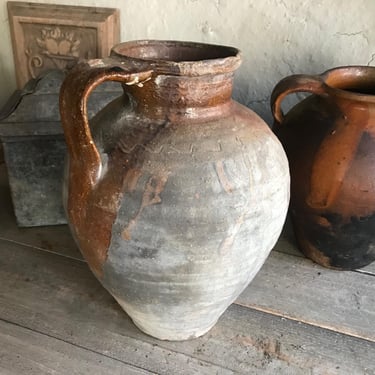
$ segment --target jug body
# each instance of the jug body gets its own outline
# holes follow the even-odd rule
[[[319,76],[296,75],[288,77],[278,83],[272,95],[272,106],[275,118],[274,130],[285,148],[289,160],[291,172],[291,199],[290,210],[297,240],[302,251],[310,258],[323,266],[339,269],[353,269],[362,267],[375,260],[375,92],[375,68],[367,67],[353,66],[332,69]],[[280,108],[281,102],[286,95],[300,91],[309,92],[313,94],[300,102],[284,116]]]
[[[180,42],[142,41],[124,43],[114,47],[110,62],[90,62],[76,68],[67,79],[61,93],[61,110],[64,129],[69,149],[69,163],[66,174],[66,210],[72,231],[81,250],[93,272],[129,315],[137,326],[145,332],[160,339],[182,340],[202,335],[212,327],[220,316],[249,283],[261,267],[278,238],[285,219],[289,198],[289,173],[286,157],[280,143],[267,126],[257,115],[231,99],[234,70],[239,66],[240,58],[235,48]],[[82,82],[83,99],[87,97],[92,87],[106,79],[120,80],[123,84],[125,94],[111,103],[94,117],[89,126],[86,118],[78,125],[77,119],[85,104],[79,104],[72,94]]]

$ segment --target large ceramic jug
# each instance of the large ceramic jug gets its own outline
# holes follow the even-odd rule
[[[197,337],[207,332],[258,272],[278,238],[286,215],[289,198],[289,172],[286,156],[277,138],[259,117],[231,99],[234,72],[240,63],[239,51],[234,48],[185,42],[161,41],[138,41],[120,44],[113,48],[110,59],[81,62],[67,77],[61,89],[61,116],[69,153],[66,177],[66,210],[72,231],[83,254],[95,275],[129,315],[137,326],[147,333],[160,339],[179,340]],[[107,80],[123,83],[124,95],[108,105],[88,124],[86,102],[91,91],[102,82]]]
[[[302,75],[288,76],[277,84],[272,94],[271,103],[275,121],[275,131],[285,148],[289,159],[291,171],[291,212],[297,239],[302,250],[307,256],[323,266],[341,269],[350,269],[362,267],[375,260],[375,67],[348,66],[332,69],[318,76]],[[298,104],[284,117],[281,108],[281,102],[286,95],[296,92],[309,92],[313,94]]]

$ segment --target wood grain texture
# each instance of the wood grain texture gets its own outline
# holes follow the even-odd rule
[[[237,300],[236,303],[270,313],[362,338],[375,342],[375,276],[353,272],[335,271],[323,268],[306,259],[276,252],[273,252],[259,273],[250,285]]]
[[[20,375],[24,374],[31,375],[56,374],[65,375],[94,374],[135,375],[149,374],[149,372],[135,367],[121,361],[91,351],[25,328],[6,322],[0,320],[0,374],[5,375],[16,374]]]
[[[199,339],[183,342],[158,341],[140,332],[108,293],[102,288],[84,263],[49,253],[34,251],[8,242],[0,241],[0,319],[19,325],[42,335],[46,335],[146,370],[160,374],[226,374],[237,373],[276,374],[375,374],[375,345],[371,342],[336,333],[260,312],[233,304],[209,333]]]
[[[158,374],[185,373],[209,374],[216,373],[226,375],[234,372],[210,363],[209,361],[202,361],[179,352],[166,350],[153,343],[143,341],[143,336],[112,298],[102,287],[89,270],[86,264],[53,254],[35,251],[12,244],[0,242],[2,256],[7,256],[9,250],[13,253],[8,260],[0,261],[0,275],[8,280],[2,284],[0,299],[0,318],[28,328],[32,330],[111,357]],[[132,331],[136,333],[136,338],[131,337]],[[128,327],[131,331],[128,335]],[[24,258],[25,262],[18,257]],[[4,296],[9,295],[9,299]],[[79,275],[78,279],[74,280]]]

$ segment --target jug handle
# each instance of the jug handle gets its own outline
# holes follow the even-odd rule
[[[278,126],[283,122],[284,118],[283,112],[281,108],[281,104],[284,98],[288,95],[293,93],[302,92],[308,92],[319,95],[326,95],[327,86],[326,85],[321,77],[317,75],[310,75],[298,74],[289,76],[281,80],[275,87],[272,92],[271,97],[271,108],[275,121],[275,125]]]
[[[320,145],[316,153],[313,163],[310,180],[310,191],[306,198],[306,203],[312,208],[318,210],[325,210],[333,205],[341,189],[342,183],[354,157],[360,141],[362,133],[358,127],[352,126],[347,126],[348,120],[345,115],[341,119],[336,120],[335,127]],[[281,109],[281,103],[287,94],[298,92],[310,92],[319,95],[324,96],[328,95],[328,87],[323,80],[324,76],[294,75],[285,78],[276,85],[271,96],[271,104],[272,110],[275,120],[275,128],[281,126],[284,119],[284,115]],[[328,166],[335,166],[332,171]],[[363,125],[367,122],[363,120]]]
[[[143,82],[150,80],[153,70],[143,70],[138,67],[134,67],[111,58],[103,59],[90,60],[78,63],[69,73],[62,84],[60,92],[60,113],[67,146],[70,157],[75,163],[79,162],[83,163],[82,167],[79,172],[82,177],[87,177],[89,185],[94,185],[100,176],[102,166],[100,156],[92,137],[89,125],[87,113],[87,100],[91,92],[100,84],[106,81],[116,81],[128,85],[135,84],[142,87]]]

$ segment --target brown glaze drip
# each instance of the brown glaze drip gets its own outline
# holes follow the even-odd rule
[[[338,99],[335,104],[341,110],[341,116],[336,119],[333,126],[321,144],[315,156],[312,168],[310,184],[310,192],[306,200],[307,204],[314,209],[324,209],[333,208],[342,189],[342,185],[349,169],[351,167],[364,131],[368,124],[369,117],[368,112],[368,108],[364,107],[359,108],[346,100]],[[356,126],[352,126],[355,122]]]
[[[110,167],[106,174],[105,178],[98,181],[94,188],[89,191],[87,197],[77,198],[73,190],[69,193],[68,210],[71,220],[75,227],[77,232],[75,238],[79,238],[79,246],[86,260],[97,277],[102,277],[102,266],[106,259],[111,237],[111,229],[114,222],[122,195],[122,191],[123,179],[126,178],[128,173],[132,173],[129,165],[124,164],[122,160],[115,155],[111,157]],[[72,165],[70,176],[70,186],[74,187],[77,177],[78,167],[76,170]],[[118,168],[125,171],[125,176],[118,173]],[[87,202],[96,202],[92,204],[85,204],[85,198]]]
[[[157,204],[161,202],[161,198],[160,195],[164,188],[167,182],[168,178],[168,172],[159,176],[152,176],[149,180],[146,186],[142,199],[141,205],[137,213],[134,218],[130,220],[129,224],[125,227],[122,233],[122,238],[128,242],[131,238],[131,234],[132,230],[137,223],[138,219],[142,213],[145,208],[151,205]]]
[[[65,80],[61,88],[60,99],[61,117],[69,153],[69,186],[67,212],[76,238],[79,243],[79,247],[96,276],[100,278],[102,274],[102,265],[105,260],[110,243],[112,225],[115,219],[122,193],[122,188],[128,172],[134,168],[129,159],[124,160],[123,155],[119,156],[120,151],[113,153],[110,157],[107,170],[103,179],[102,164],[100,156],[92,139],[88,123],[86,109],[86,102],[89,95],[94,88],[102,82],[108,80],[123,82],[131,82],[135,80],[145,80],[150,77],[152,71],[130,73],[120,68],[115,63],[103,67],[99,60],[98,67],[93,67],[86,63],[78,64],[69,75],[69,79]],[[124,172],[119,174],[119,170]]]
[[[91,61],[77,65],[63,84],[61,91],[61,116],[70,157],[69,169],[69,194],[67,208],[69,219],[80,248],[95,274],[100,278],[111,240],[111,232],[123,194],[134,189],[141,172],[142,160],[141,154],[163,126],[169,123],[200,122],[225,116],[232,110],[231,97],[234,71],[240,64],[239,51],[233,48],[192,43],[143,41],[145,42],[124,43],[114,47],[111,58]],[[90,132],[86,110],[86,102],[89,95],[96,86],[107,80],[122,82],[125,93],[130,94],[134,117],[149,118],[149,126],[136,128],[120,137],[114,149],[108,150],[108,160],[104,166]],[[163,186],[169,173],[164,171],[162,176],[154,176]],[[131,237],[131,227],[123,233],[124,238]],[[146,190],[144,205],[152,204],[152,200],[148,203]]]

